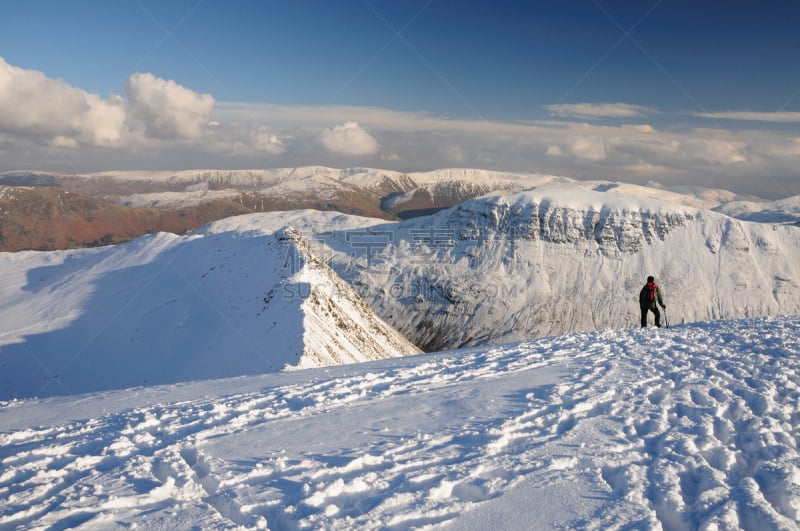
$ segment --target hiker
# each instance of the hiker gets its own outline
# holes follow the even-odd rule
[[[660,319],[661,315],[656,303],[665,309],[666,307],[663,301],[662,293],[659,286],[655,282],[653,276],[647,276],[647,282],[640,292],[639,298],[641,313],[641,328],[647,328],[647,321],[648,311],[653,311],[655,318],[655,326],[661,328]]]

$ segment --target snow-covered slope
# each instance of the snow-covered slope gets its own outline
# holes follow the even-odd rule
[[[607,192],[617,195],[633,196],[641,199],[643,204],[653,199],[659,203],[669,203],[703,209],[712,209],[729,202],[740,200],[742,198],[730,191],[700,187],[685,187],[667,188],[657,183],[650,183],[646,185],[637,185],[628,183],[601,181],[573,181],[571,186],[596,191]]]
[[[221,190],[194,189],[181,192],[157,192],[132,194],[121,198],[116,198],[115,201],[125,206],[136,207],[149,207],[186,206],[193,206],[220,199],[239,197],[240,192],[229,189]],[[186,188],[194,188],[191,185]]]
[[[493,347],[278,374],[0,404],[0,529],[318,529],[341,530],[418,528],[463,530],[574,529],[701,529],[734,530],[797,529],[800,524],[799,442],[800,424],[800,318],[786,317],[682,325],[668,330],[605,330]]]
[[[588,189],[663,201],[706,209],[720,207],[728,203],[749,201],[752,205],[734,205],[730,211],[749,212],[753,210],[786,210],[781,204],[767,206],[756,198],[739,196],[729,191],[689,186],[668,188],[654,182],[642,185],[617,182],[576,180],[560,176],[531,173],[517,173],[465,168],[450,168],[421,172],[404,173],[390,170],[360,167],[339,169],[321,166],[307,166],[292,168],[239,170],[111,171],[86,174],[27,172],[0,172],[0,182],[21,186],[62,186],[105,197],[128,206],[184,207],[222,199],[257,197],[252,209],[259,210],[258,200],[265,202],[269,210],[287,210],[288,203],[295,202],[301,205],[326,200],[344,212],[367,212],[363,203],[370,203],[374,209],[380,205],[389,213],[416,212],[453,206],[467,200],[492,192],[510,193],[529,189],[550,187]],[[788,208],[796,214],[797,209],[795,205]]]
[[[305,166],[293,168],[240,170],[218,170],[208,169],[165,171],[116,171],[85,174],[84,177],[92,179],[108,178],[113,180],[126,181],[164,182],[194,184],[203,182],[215,185],[247,186],[252,187],[269,186],[288,181],[328,180],[346,182],[353,185],[366,188],[380,188],[386,186],[395,186],[397,190],[440,182],[462,181],[472,183],[523,181],[530,179],[534,182],[553,181],[560,178],[544,176],[537,174],[525,174],[475,169],[443,169],[426,172],[406,173],[383,169],[356,167],[343,169],[320,166]]]
[[[794,196],[779,200],[767,202],[745,201],[733,201],[720,206],[716,210],[730,216],[745,220],[769,223],[782,223],[800,226],[800,196]]]
[[[108,210],[116,211],[120,205],[135,208],[109,220],[99,234],[85,232],[94,216],[73,199],[68,210],[59,205],[54,209],[45,205],[47,194],[31,192],[33,204],[28,219],[19,227],[19,219],[12,218],[4,226],[7,250],[44,249],[61,249],[101,242],[123,241],[156,230],[183,232],[197,228],[207,222],[246,212],[292,211],[298,209],[317,209],[385,219],[408,219],[433,213],[488,194],[505,194],[534,189],[551,189],[591,190],[640,198],[643,204],[653,200],[706,209],[719,208],[732,201],[755,198],[738,196],[728,191],[693,187],[671,190],[652,182],[645,186],[605,181],[579,181],[559,176],[459,168],[410,173],[360,167],[341,169],[316,166],[291,168],[250,170],[115,171],[84,175],[21,173],[0,174],[0,181],[53,187],[93,197],[92,201],[102,200]],[[66,237],[52,239],[45,228],[50,225],[70,225],[82,230],[74,241]],[[159,208],[161,214],[148,223],[150,230],[128,221],[129,216],[137,218],[145,215],[145,210],[137,207]]]
[[[328,238],[327,243],[340,251],[333,266],[358,289],[374,309],[408,337],[426,349],[451,348],[606,327],[628,327],[638,325],[638,293],[647,275],[655,275],[665,293],[669,319],[676,322],[800,312],[800,232],[797,227],[745,222],[708,211],[634,197],[571,189],[550,189],[474,200],[430,217],[374,228],[392,235],[381,245],[356,250],[343,238]],[[358,267],[353,267],[352,252],[359,252]]]
[[[374,194],[384,199],[386,205],[395,211],[404,203],[416,203],[423,194],[433,207],[451,206],[490,192],[516,192],[528,189],[548,187],[590,189],[708,209],[745,199],[729,191],[696,187],[685,187],[672,190],[658,184],[639,185],[617,182],[576,180],[565,177],[532,173],[515,173],[466,168],[450,168],[421,172],[404,173],[395,171],[361,167],[340,169],[320,166],[258,170],[117,171],[86,175],[81,178],[99,181],[136,182],[185,187],[184,192],[153,193],[151,199],[161,204],[180,204],[183,200],[192,203],[202,198],[198,188],[212,187],[219,192],[224,189],[230,194],[234,190],[256,190],[264,194],[331,195],[338,191],[356,191],[362,194]],[[119,198],[124,203],[147,203],[148,193]],[[215,194],[207,194],[207,200],[213,199]]]
[[[423,349],[432,350],[496,343],[584,330],[638,326],[637,294],[647,275],[654,274],[665,292],[669,319],[674,323],[723,318],[800,313],[800,228],[793,225],[747,222],[707,210],[645,198],[636,190],[626,196],[625,188],[550,184],[527,192],[484,197],[429,216],[398,223],[313,211],[251,215],[217,221],[190,237],[151,236],[121,247],[58,253],[24,253],[0,255],[0,267],[7,282],[0,287],[0,353],[27,376],[19,379],[4,370],[6,393],[22,385],[31,394],[87,390],[67,382],[67,372],[74,379],[94,363],[93,351],[109,371],[122,359],[129,363],[143,352],[180,352],[115,373],[106,385],[115,387],[157,381],[229,375],[333,361],[330,352],[351,352],[338,361],[359,360],[360,345],[341,345],[355,336],[347,325],[327,328],[296,316],[313,315],[337,324],[339,320],[324,313],[326,303],[310,307],[314,282],[337,283],[342,291],[347,289],[332,273],[325,279],[294,277],[290,288],[280,282],[303,269],[285,257],[305,245],[321,269],[328,264],[347,281],[382,319]],[[240,358],[223,374],[209,373],[202,363],[189,363],[189,349],[204,360],[232,350]],[[293,225],[298,241],[281,240],[275,233]],[[300,362],[301,345],[314,346]],[[322,331],[324,348],[310,330]],[[355,302],[345,313],[366,309]],[[295,316],[292,326],[283,324],[287,316]],[[54,358],[42,361],[40,351]]]
[[[239,233],[201,234],[183,237],[162,233],[149,236],[119,246],[77,251],[0,253],[0,367],[0,398],[42,396],[249,374],[369,360],[420,352],[372,313],[367,305],[319,258],[297,232],[289,230],[243,237]]]
[[[609,191],[556,187],[474,200],[431,216],[395,223],[367,221],[360,230],[355,219],[348,224],[328,225],[308,211],[302,231],[326,250],[332,267],[353,285],[378,314],[427,351],[500,342],[606,327],[621,328],[639,325],[638,293],[647,275],[654,274],[666,295],[667,316],[673,323],[800,312],[800,228],[789,225],[747,222],[710,211]],[[208,230],[272,230],[280,223],[275,215],[253,215],[212,224]]]

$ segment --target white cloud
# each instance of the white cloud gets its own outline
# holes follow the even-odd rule
[[[623,118],[638,117],[653,113],[654,111],[646,107],[623,103],[578,103],[576,104],[559,104],[544,106],[548,111],[557,116],[561,117],[576,118],[590,120],[605,118]]]
[[[0,130],[32,136],[38,140],[54,146],[75,147],[80,145],[97,146],[106,146],[115,144],[122,136],[125,120],[125,111],[123,99],[114,95],[106,99],[73,87],[62,81],[48,78],[41,72],[19,68],[7,63],[4,58],[0,57]]]
[[[593,161],[623,168],[633,165],[650,164],[682,170],[700,167],[718,166],[741,162],[747,159],[741,151],[747,143],[743,134],[736,134],[729,131],[709,130],[698,130],[686,132],[670,132],[659,130],[650,125],[597,126],[581,123],[548,122],[540,124],[541,129],[534,134],[533,138],[545,141],[543,149],[547,155],[558,156],[579,163],[583,161]]]
[[[605,143],[602,137],[596,136],[584,136],[580,135],[573,139],[569,145],[569,152],[577,158],[592,161],[599,161],[607,158]]]
[[[274,133],[263,128],[256,131],[251,134],[251,144],[255,150],[274,155],[282,153],[285,149],[282,140]]]
[[[772,112],[732,111],[726,112],[715,112],[695,113],[694,116],[718,120],[730,120],[753,121],[768,123],[800,123],[800,112],[790,112],[786,111]]]
[[[95,95],[87,94],[87,100],[90,104],[89,110],[81,116],[81,125],[84,130],[90,132],[94,145],[100,146],[111,145],[119,141],[123,134],[126,115],[124,100],[120,96],[112,95],[109,99],[104,100]]]
[[[209,136],[202,141],[202,146],[205,151],[219,155],[240,157],[245,156],[259,157],[265,155],[271,157],[279,155],[285,151],[285,139],[268,127],[245,124],[227,124],[215,123]]]
[[[380,146],[375,139],[355,122],[350,121],[332,128],[323,130],[320,136],[320,140],[325,148],[330,151],[338,154],[358,156],[359,155],[369,155],[377,153]]]
[[[648,176],[659,174],[665,174],[665,172],[669,172],[669,168],[663,166],[659,166],[649,163],[644,162],[636,164],[630,164],[624,168],[634,173],[641,174]],[[661,183],[650,183],[651,186],[657,186]]]
[[[62,135],[59,135],[52,138],[48,141],[48,145],[55,148],[65,148],[74,149],[80,147],[78,141],[74,138],[67,137]]]
[[[748,160],[741,151],[746,147],[746,143],[741,141],[736,141],[730,138],[713,138],[714,131],[709,131],[706,138],[695,141],[687,144],[690,154],[702,159],[714,161],[722,165],[734,164],[744,162]]]
[[[137,73],[130,76],[125,86],[131,118],[141,123],[148,135],[158,138],[176,138],[194,139],[199,138],[210,121],[210,115],[215,103],[214,99],[211,95],[197,93],[172,81],[158,78],[149,73]]]
[[[207,124],[214,100],[210,95],[197,93],[174,82],[157,78],[148,73],[133,74],[126,83],[127,107],[125,100],[116,94],[105,99],[72,86],[61,80],[49,78],[42,72],[15,67],[0,57],[0,130],[32,137],[40,142],[54,147],[75,149],[81,146],[108,147],[120,147],[131,141],[130,128],[132,122],[138,124],[147,135],[158,138],[198,138]]]
[[[548,145],[545,151],[546,154],[552,156],[560,157],[564,156],[564,153],[561,147],[556,145]]]
[[[554,119],[524,123],[446,118],[423,112],[401,112],[383,108],[347,106],[285,106],[263,103],[215,102],[212,97],[149,74],[132,74],[126,86],[127,100],[115,95],[103,98],[31,70],[16,68],[0,59],[0,171],[24,168],[84,170],[209,167],[225,168],[284,167],[318,164],[335,166],[373,164],[403,172],[457,166],[641,182],[654,175],[665,184],[681,184],[710,178],[716,186],[784,196],[787,188],[800,194],[800,135],[797,131],[771,130],[760,125],[751,128],[661,129],[649,124],[615,124]],[[576,104],[551,107],[563,116],[628,118],[658,111],[625,104]],[[791,123],[796,113],[745,113],[711,113],[712,116]],[[753,176],[762,176],[762,183],[754,186]],[[777,178],[764,183],[766,174]]]
[[[441,155],[448,163],[452,164],[456,164],[460,165],[464,163],[466,159],[464,152],[458,145],[449,145],[444,147],[440,151]]]

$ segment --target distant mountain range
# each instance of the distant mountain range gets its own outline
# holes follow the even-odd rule
[[[109,172],[82,175],[35,172],[12,172],[0,174],[0,252],[27,249],[54,250],[121,242],[137,236],[158,231],[168,231],[181,234],[214,220],[244,213],[303,209],[328,210],[392,220],[427,214],[497,190],[514,191],[555,178],[522,176],[477,170],[448,170],[423,174],[404,174],[396,172],[358,168],[341,170],[322,167],[305,167],[292,169],[227,171],[209,170],[190,170],[174,172]]]
[[[244,213],[310,209],[340,212],[389,220],[408,219],[437,212],[489,193],[513,193],[529,189],[567,185],[652,198],[706,209],[719,208],[728,214],[746,219],[774,219],[786,223],[798,223],[800,213],[794,199],[773,203],[752,201],[752,197],[741,197],[726,191],[699,188],[673,191],[653,186],[638,186],[619,183],[574,181],[563,177],[533,174],[517,174],[471,169],[450,169],[408,174],[384,170],[363,168],[337,169],[316,166],[270,170],[188,170],[172,172],[130,171],[77,174],[34,172],[8,172],[0,175],[0,251],[65,249],[122,242],[149,233],[164,231],[182,234],[215,220]]]

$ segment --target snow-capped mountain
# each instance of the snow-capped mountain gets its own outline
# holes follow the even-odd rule
[[[298,233],[286,229],[270,234],[243,238],[234,233],[182,237],[164,233],[147,236],[119,246],[75,251],[0,253],[0,268],[4,281],[0,289],[0,366],[0,398],[71,394],[98,390],[277,371],[288,368],[306,368],[378,359],[421,352],[372,313],[359,296],[318,258]]]
[[[487,194],[505,194],[534,189],[563,188],[598,191],[684,205],[702,209],[723,209],[727,203],[750,201],[744,212],[769,209],[771,218],[782,217],[797,220],[797,211],[790,203],[769,205],[752,197],[739,196],[728,191],[698,187],[667,188],[656,183],[641,185],[604,181],[578,181],[564,177],[526,173],[513,173],[473,169],[443,169],[426,172],[408,173],[368,168],[337,169],[318,166],[265,170],[118,171],[76,175],[35,172],[13,172],[0,174],[0,191],[6,184],[10,194],[0,194],[0,249],[11,251],[32,249],[53,250],[124,241],[155,231],[168,231],[180,234],[196,229],[208,222],[243,213],[315,209],[393,220],[423,216]],[[726,213],[736,216],[743,208],[731,207]],[[6,201],[6,195],[27,200]]]
[[[413,174],[363,168],[337,169],[315,166],[270,170],[187,170],[172,172],[128,171],[73,175],[36,172],[11,172],[0,174],[0,250],[57,250],[119,242],[157,231],[167,231],[182,234],[212,221],[243,213],[312,209],[391,219],[422,215],[492,191],[517,191],[537,183],[553,181],[553,177],[509,174],[479,170],[450,170]]]
[[[361,253],[354,268],[346,239],[328,238],[329,245],[341,251],[333,266],[355,286],[376,311],[425,350],[500,342],[590,329],[638,326],[638,293],[647,275],[655,275],[666,296],[667,317],[675,322],[800,312],[800,231],[793,226],[746,222],[705,210],[627,196],[572,189],[551,189],[475,200],[428,217],[373,229],[391,234],[391,240]]]
[[[245,192],[265,197],[267,202],[274,198],[293,201],[300,206],[308,206],[312,200],[327,201],[347,213],[359,213],[354,210],[359,201],[369,204],[378,211],[407,218],[427,211],[446,208],[493,191],[512,192],[558,180],[556,177],[531,174],[518,174],[472,169],[451,169],[407,174],[394,171],[366,168],[339,169],[317,166],[264,170],[221,171],[217,170],[187,170],[176,172],[115,172],[87,176],[86,179],[108,179],[115,182],[149,183],[153,186],[186,187],[179,191],[157,191],[116,197],[116,201],[129,206],[183,206],[203,200],[211,201],[220,196],[230,197]],[[362,213],[371,213],[362,206]]]
[[[388,529],[497,530],[543,529],[788,530],[800,526],[799,433],[800,318],[796,316],[699,323],[662,330],[603,330],[497,346],[378,361],[357,365],[0,404],[0,529],[299,529],[360,530]]]
[[[724,193],[672,193],[617,183],[577,183],[545,180],[530,190],[508,195],[497,192],[427,216],[399,222],[310,210],[243,215],[214,222],[189,235],[152,234],[118,246],[68,251],[0,253],[0,523],[0,528],[176,528],[261,529],[540,528],[795,529],[800,521],[797,469],[799,322],[800,309],[800,227],[769,215],[748,222],[713,210]],[[666,293],[670,330],[638,330],[638,292],[647,274],[654,274]],[[481,347],[423,355],[401,333],[427,349],[477,344]],[[399,183],[388,175],[380,186],[383,194]],[[693,322],[761,314],[770,317]],[[85,394],[9,401],[5,398]],[[341,179],[365,179],[356,170]]]
[[[409,213],[450,207],[492,192],[511,193],[536,188],[552,187],[589,189],[710,209],[733,201],[748,201],[759,204],[756,198],[738,196],[729,191],[697,187],[684,187],[673,190],[655,183],[644,185],[617,182],[577,180],[565,177],[533,173],[516,173],[466,168],[451,168],[420,172],[404,173],[395,171],[361,167],[340,169],[319,166],[263,170],[185,170],[168,172],[162,171],[122,171],[73,176],[73,180],[113,183],[118,186],[124,185],[153,188],[151,193],[145,192],[131,195],[117,194],[116,200],[125,204],[142,206],[196,204],[207,191],[205,201],[211,201],[223,192],[227,196],[244,191],[268,196],[287,197],[307,201],[309,197],[332,200],[338,196],[357,194],[364,200],[372,201],[379,200],[383,210],[392,214],[406,213],[405,217],[412,217]]]
[[[800,196],[794,196],[783,199],[769,202],[741,201],[732,201],[719,206],[715,210],[736,218],[750,221],[754,221],[766,223],[782,223],[800,226]]]
[[[655,275],[666,296],[667,317],[672,323],[800,312],[800,234],[797,227],[783,224],[746,222],[708,210],[620,193],[616,187],[600,191],[569,186],[543,188],[512,195],[500,195],[477,199],[430,216],[394,223],[368,222],[362,229],[353,226],[337,229],[307,213],[303,232],[323,247],[333,268],[357,289],[377,313],[421,347],[430,350],[494,343],[582,330],[639,326],[638,292],[649,274]],[[209,230],[249,230],[278,223],[273,215],[236,218],[211,225]]]
[[[290,210],[285,203],[294,202],[297,208],[327,201],[346,213],[358,213],[359,208],[366,211],[367,203],[378,213],[383,201],[387,212],[393,214],[407,211],[445,208],[493,191],[511,192],[554,182],[572,182],[568,179],[538,174],[522,174],[472,169],[448,169],[413,173],[367,168],[338,169],[319,166],[257,170],[114,171],[78,175],[12,172],[0,175],[0,184],[63,187],[106,197],[122,205],[140,207],[189,206],[221,199],[243,196],[242,201],[259,199],[268,207],[278,206],[280,210]],[[253,204],[254,211],[259,209],[260,204]]]
[[[353,288],[377,315],[424,351],[504,342],[582,330],[639,326],[637,294],[647,275],[654,274],[666,295],[667,318],[673,323],[800,312],[800,240],[797,226],[743,221],[712,211],[643,197],[637,188],[627,196],[619,186],[588,185],[584,189],[569,183],[563,186],[549,185],[522,193],[482,197],[432,215],[395,223],[316,210],[245,215],[215,222],[188,237],[157,234],[117,247],[65,252],[1,254],[5,283],[1,289],[2,352],[6,365],[30,375],[20,379],[6,375],[7,396],[17,396],[16,385],[30,394],[79,391],[67,378],[96,363],[115,373],[103,384],[114,387],[224,375],[202,372],[207,360],[221,352],[237,352],[226,376],[359,360],[417,350],[395,336],[394,347],[371,346],[377,337],[371,324],[352,325],[336,316],[368,311],[354,295],[348,308],[332,310]],[[172,353],[120,372],[115,369],[144,352]],[[301,271],[327,271],[305,280]],[[328,294],[328,303],[315,300],[317,292]],[[314,288],[319,286],[337,286],[335,293]],[[197,333],[197,323],[210,323]]]

